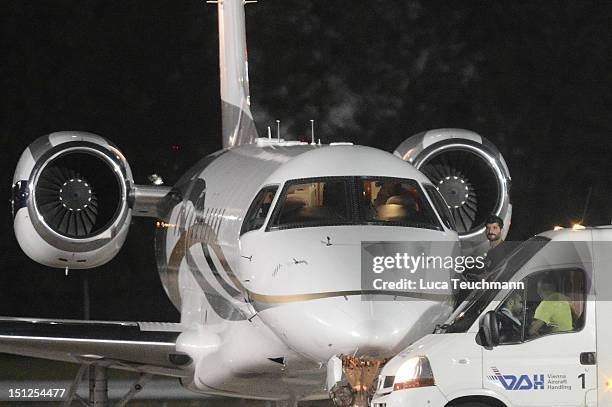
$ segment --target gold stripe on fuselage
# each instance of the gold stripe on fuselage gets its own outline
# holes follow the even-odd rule
[[[217,233],[208,223],[196,223],[183,233],[173,248],[167,267],[177,271],[188,249],[197,244],[206,244],[211,247],[232,283],[241,291],[247,301],[262,306],[257,308],[267,308],[274,305],[337,297],[345,297],[359,295],[379,296],[399,298],[408,298],[420,300],[442,301],[450,298],[447,294],[429,294],[413,292],[373,290],[353,290],[281,295],[272,295],[256,293],[246,288],[240,281],[233,271],[218,241]],[[176,278],[176,283],[178,287],[178,278]]]

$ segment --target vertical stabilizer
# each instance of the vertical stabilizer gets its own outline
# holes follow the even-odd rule
[[[218,0],[219,34],[220,69],[220,86],[222,109],[222,127],[223,147],[228,148],[251,143],[257,138],[257,133],[250,108],[250,103],[245,21],[244,0]]]

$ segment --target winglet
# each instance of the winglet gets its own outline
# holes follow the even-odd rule
[[[222,126],[223,148],[229,148],[254,142],[257,137],[257,133],[250,108],[250,102],[246,40],[244,0],[217,0],[219,27],[220,80],[220,88],[222,108]]]

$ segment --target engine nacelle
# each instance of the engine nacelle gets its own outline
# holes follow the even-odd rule
[[[96,267],[110,261],[120,249],[126,238],[132,214],[128,199],[133,180],[131,170],[124,156],[116,147],[100,136],[83,132],[56,132],[37,139],[24,151],[18,163],[13,180],[13,210],[15,234],[22,249],[34,261],[51,267],[81,269]]]
[[[460,129],[436,129],[417,134],[407,139],[396,148],[394,154],[409,162],[426,175],[438,189],[445,199],[454,218],[462,245],[465,251],[482,252],[487,250],[488,246],[484,231],[486,218],[492,214],[500,216],[504,221],[503,238],[505,238],[510,224],[512,209],[510,198],[511,177],[504,159],[495,146],[485,138],[471,131]]]

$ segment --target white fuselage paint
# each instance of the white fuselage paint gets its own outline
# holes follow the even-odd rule
[[[182,323],[191,328],[179,337],[177,349],[187,351],[194,360],[194,378],[183,381],[187,387],[199,392],[255,398],[319,398],[327,396],[325,385],[325,364],[333,355],[348,354],[363,357],[388,357],[429,332],[451,312],[449,301],[405,301],[389,295],[361,295],[361,241],[458,241],[456,232],[446,229],[440,231],[406,227],[361,225],[313,227],[266,231],[266,227],[239,235],[246,211],[260,189],[267,185],[279,185],[272,207],[277,203],[284,182],[295,179],[328,176],[380,176],[413,179],[420,184],[429,183],[428,179],[411,165],[386,152],[364,146],[315,146],[302,143],[298,145],[242,146],[220,153],[212,161],[210,156],[195,166],[177,185],[184,199],[170,209],[165,226],[158,229],[157,248],[161,279],[169,296],[182,313]]]

